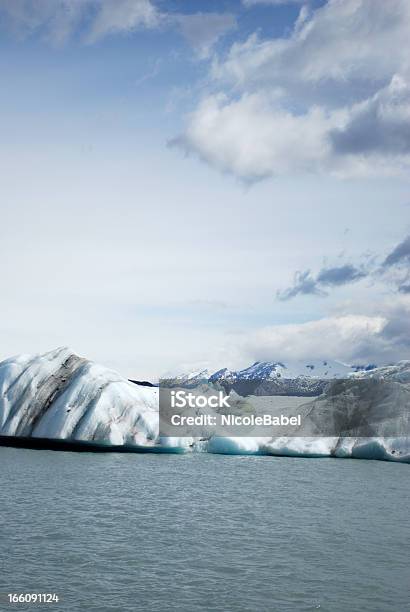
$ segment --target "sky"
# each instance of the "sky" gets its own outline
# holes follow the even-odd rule
[[[390,363],[410,357],[410,5],[409,0],[73,0],[0,0],[0,68],[2,91],[0,98],[0,254],[3,276],[0,297],[0,358],[70,346],[78,353],[120,371],[124,376],[152,379],[163,374],[201,368],[244,367],[257,360],[337,359],[347,363]]]

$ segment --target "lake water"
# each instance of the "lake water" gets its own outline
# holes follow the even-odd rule
[[[316,610],[336,612],[406,611],[410,609],[409,518],[410,466],[373,461],[204,455],[95,454],[0,448],[0,499],[1,610],[46,610],[115,612],[142,611],[265,611],[292,612]],[[62,601],[44,606],[5,604],[5,592],[56,592]]]

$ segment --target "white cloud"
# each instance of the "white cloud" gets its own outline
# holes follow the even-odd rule
[[[233,45],[226,59],[215,63],[213,77],[245,88],[260,83],[297,87],[302,83],[328,87],[329,81],[340,81],[344,88],[356,89],[361,81],[370,86],[373,82],[386,84],[396,72],[407,72],[410,64],[408,49],[408,30],[410,22],[410,3],[405,0],[356,0],[330,0],[327,4],[313,12],[307,20],[287,38],[261,39],[256,35],[251,36],[246,42]]]
[[[98,9],[92,24],[87,38],[89,42],[94,42],[108,34],[112,34],[120,32],[129,32],[139,28],[153,28],[157,27],[160,21],[160,13],[149,0],[101,0]]]
[[[176,28],[196,51],[200,58],[207,58],[214,44],[225,34],[236,27],[236,17],[229,13],[197,13],[191,14],[167,13],[159,10],[151,0],[58,0],[0,0],[0,14],[3,18],[3,27],[11,27],[19,36],[29,36],[39,32],[45,39],[57,44],[62,44],[79,31],[86,42],[92,44],[109,35],[129,33],[141,29],[154,29],[158,28],[171,29]]]
[[[338,359],[347,362],[374,362],[383,364],[410,357],[410,299],[406,299],[392,307],[385,307],[383,313],[379,315],[348,314],[340,316],[333,316],[299,324],[270,326],[257,330],[246,337],[241,346],[241,350],[248,360],[297,359],[319,359],[323,358]]]
[[[218,40],[228,32],[236,28],[237,25],[235,15],[228,13],[198,13],[194,14],[186,15],[181,14],[168,18],[175,23],[184,37],[197,52],[202,59],[208,58],[212,48]]]
[[[160,18],[160,14],[150,0],[61,0],[57,2],[53,0],[0,0],[0,13],[3,17],[3,27],[9,25],[21,36],[25,36],[40,32],[47,39],[58,44],[66,42],[76,31],[79,25],[85,23],[85,37],[88,42],[94,42],[107,34],[132,31],[138,28],[152,28],[158,25]]]
[[[356,176],[399,173],[410,169],[409,97],[410,61],[408,34],[410,23],[410,3],[406,0],[330,0],[326,5],[308,15],[304,7],[291,37],[263,40],[255,34],[242,43],[234,43],[225,59],[215,59],[211,71],[213,91],[205,96],[188,120],[186,130],[177,141],[186,151],[195,153],[212,165],[246,180],[255,180],[277,174],[312,172],[325,172],[343,176]]]
[[[267,327],[257,331],[246,340],[244,348],[256,359],[263,360],[271,359],[277,354],[281,359],[298,358],[303,359],[307,358],[352,359],[362,356],[362,345],[368,346],[382,331],[387,322],[386,318],[378,316],[347,315],[338,317],[331,317],[299,324],[281,325]]]
[[[45,38],[55,43],[60,44],[65,42],[71,35],[82,16],[87,2],[75,2],[72,0],[62,0],[57,4],[52,0],[0,0],[0,12],[2,16],[2,28],[10,26],[13,31],[20,36],[28,36],[40,30]]]
[[[231,100],[223,94],[212,95],[204,99],[191,116],[184,135],[172,142],[181,146],[188,152],[196,152],[204,160],[215,167],[232,173],[246,180],[253,181],[275,174],[316,171],[322,168],[331,152],[329,143],[326,138],[329,132],[342,122],[338,114],[327,115],[324,109],[312,107],[305,115],[295,115],[285,109],[275,101],[275,97],[265,92],[251,94],[246,94],[237,100]]]

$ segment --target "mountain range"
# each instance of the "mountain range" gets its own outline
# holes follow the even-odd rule
[[[374,364],[349,365],[339,361],[323,359],[319,360],[281,362],[281,361],[259,361],[246,368],[239,370],[232,370],[224,368],[212,373],[207,370],[189,372],[174,377],[161,380],[161,385],[174,386],[182,386],[186,388],[193,388],[202,383],[209,383],[221,386],[228,392],[234,390],[241,395],[280,395],[313,396],[320,395],[332,379],[344,379],[357,374],[370,372],[378,367]]]

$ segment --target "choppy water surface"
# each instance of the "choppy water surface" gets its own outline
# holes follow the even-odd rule
[[[57,592],[63,601],[45,606],[5,605],[1,609],[117,612],[128,611],[268,611],[290,612],[310,610],[371,612],[410,609],[409,530],[409,503],[410,465],[354,460],[188,455],[83,454],[0,448],[0,516],[1,592]]]

